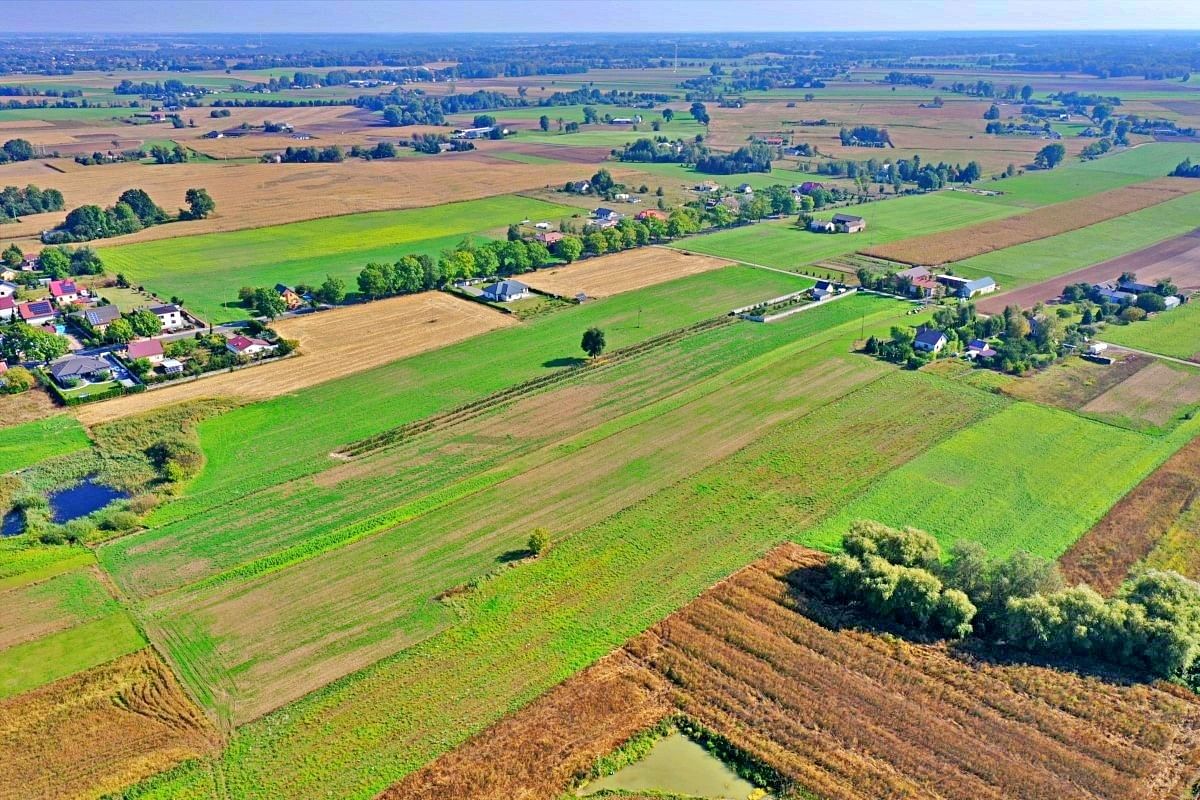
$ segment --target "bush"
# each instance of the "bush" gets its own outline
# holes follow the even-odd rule
[[[1122,310],[1120,316],[1122,320],[1129,323],[1141,321],[1145,319],[1147,315],[1143,309],[1136,306],[1129,306]]]
[[[0,386],[5,394],[18,394],[29,390],[36,382],[32,374],[24,367],[16,366],[8,369],[0,379]]]
[[[535,557],[539,557],[546,553],[549,549],[551,541],[550,535],[548,530],[542,527],[538,527],[533,530],[529,537],[527,546],[530,553]]]
[[[123,511],[119,510],[109,512],[102,517],[99,523],[99,528],[106,531],[121,532],[132,530],[140,525],[138,516],[134,513],[130,511]]]

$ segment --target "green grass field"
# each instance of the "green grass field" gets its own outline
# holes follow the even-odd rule
[[[91,445],[84,429],[73,416],[62,414],[10,427],[0,428],[0,475],[27,467],[46,459],[86,449]]]
[[[272,286],[276,283],[320,283],[328,273],[345,279],[352,289],[358,272],[370,261],[394,261],[404,254],[423,253],[436,257],[442,250],[455,246],[464,236],[488,232],[528,217],[554,218],[578,213],[577,209],[516,196],[502,196],[425,208],[347,215],[249,230],[189,236],[100,249],[108,272],[121,273],[165,297],[181,296],[191,309],[210,322],[222,322],[246,317],[246,310],[237,304],[237,290],[243,286]]]
[[[940,193],[905,197],[850,207],[844,211],[866,218],[868,229],[860,234],[822,234],[796,228],[793,220],[757,224],[689,238],[675,242],[671,246],[695,252],[787,269],[793,269],[875,245],[932,232],[946,230],[1011,215],[1019,211],[1013,207],[975,202],[957,193]],[[835,212],[817,214],[826,218]]]
[[[1194,300],[1172,311],[1160,313],[1149,319],[1126,325],[1107,325],[1098,337],[1104,341],[1187,360],[1200,360],[1200,302]]]
[[[946,548],[959,538],[977,540],[998,556],[1024,550],[1046,558],[1056,558],[1103,515],[1110,506],[1170,454],[1182,441],[1164,442],[1055,409],[1016,402],[997,415],[965,429],[884,478],[875,487],[800,541],[826,549],[836,547],[853,520],[877,520],[891,525],[919,527],[931,532]]]
[[[201,423],[198,429],[209,462],[203,474],[191,485],[188,497],[164,507],[154,518],[161,523],[227,502],[229,498],[327,467],[329,452],[338,446],[478,398],[521,381],[543,375],[581,356],[580,335],[591,325],[604,329],[610,351],[727,312],[730,308],[804,288],[793,276],[742,267],[731,267],[608,297],[533,320],[520,326],[503,329],[294,394],[247,406]],[[504,353],[505,369],[497,369],[487,353]]]
[[[36,640],[20,644],[0,652],[0,698],[15,695],[106,662],[144,647],[146,642],[125,611],[119,610],[98,618]]]
[[[954,264],[955,273],[970,277],[991,276],[1006,290],[1052,278],[1127,253],[1137,251],[1163,240],[1184,234],[1195,228],[1200,207],[1200,193],[1193,193],[1158,205],[1069,232],[973,257]]]

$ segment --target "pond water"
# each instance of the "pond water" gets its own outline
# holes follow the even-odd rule
[[[13,536],[21,534],[24,530],[25,524],[23,515],[20,511],[14,510],[4,515],[0,528],[0,536]]]
[[[86,516],[106,506],[113,501],[130,497],[126,493],[103,484],[95,482],[93,477],[89,477],[81,483],[66,489],[51,493],[48,497],[52,521],[61,524],[80,517]]]
[[[744,800],[751,796],[762,797],[762,793],[701,746],[679,733],[675,733],[657,742],[645,758],[620,770],[612,775],[591,782],[578,792],[578,796],[589,796],[606,789],[635,792],[650,791],[679,794],[712,800]]]

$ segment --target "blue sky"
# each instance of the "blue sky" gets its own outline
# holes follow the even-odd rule
[[[310,32],[314,33],[389,32],[635,31],[648,32],[717,31],[968,30],[1139,29],[1200,30],[1200,4],[1192,0],[863,0],[0,0],[0,17],[6,32]]]

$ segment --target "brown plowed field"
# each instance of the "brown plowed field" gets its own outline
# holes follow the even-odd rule
[[[1184,291],[1200,290],[1200,229],[1190,233],[1161,242],[1150,247],[1009,292],[987,296],[976,303],[977,307],[983,314],[1001,313],[1007,305],[1017,305],[1025,309],[1057,298],[1065,286],[1079,282],[1096,283],[1115,279],[1125,272],[1134,272],[1140,281],[1150,283],[1162,278],[1170,278]]]
[[[111,206],[123,190],[139,186],[169,212],[181,207],[187,188],[205,186],[218,205],[216,214],[208,219],[156,226],[128,236],[104,240],[105,246],[204,233],[245,229],[361,212],[421,207],[517,192],[549,186],[560,187],[567,181],[589,176],[590,172],[575,164],[528,164],[477,158],[407,157],[369,162],[358,159],[329,164],[251,164],[199,162],[177,165],[118,164],[79,168],[72,162],[64,162],[65,174],[51,169],[41,162],[30,161],[5,166],[5,184],[35,186],[62,190],[68,209],[88,203]],[[16,241],[27,253],[41,250],[37,237],[43,229],[62,223],[66,211],[24,217],[21,222],[4,226],[2,242]]]
[[[778,772],[782,796],[818,796],[826,800],[866,800],[879,797],[931,800],[1174,800],[1186,793],[1200,774],[1200,697],[1170,684],[1120,684],[1041,667],[990,664],[940,644],[922,645],[854,629],[854,621],[821,600],[825,555],[785,544],[631,642],[621,653],[573,679],[387,791],[388,800],[415,798],[553,800],[569,788],[571,768],[604,754],[612,739],[589,743],[588,731],[608,725],[614,704],[590,703],[599,682],[619,682],[623,697],[639,690],[654,699],[666,691],[676,707]],[[544,737],[559,731],[578,732],[582,741],[568,740],[558,760]],[[652,699],[640,717],[650,723],[663,712]],[[626,656],[645,671],[624,671]],[[494,777],[500,760],[513,775]]]
[[[0,797],[9,800],[36,798],[89,798],[116,791],[185,760],[212,755],[219,747],[216,731],[176,683],[175,679],[150,648],[0,702]]]
[[[935,265],[958,261],[985,253],[1071,231],[1155,205],[1200,189],[1200,183],[1186,178],[1162,178],[1048,206],[1024,214],[986,222],[948,232],[930,234],[875,246],[863,251],[866,255],[914,265]]]
[[[594,258],[559,268],[534,272],[522,277],[523,282],[538,290],[570,298],[581,292],[593,298],[629,291],[691,275],[709,271],[730,265],[728,261],[697,254],[688,254],[668,248],[644,247]]]
[[[76,416],[87,426],[196,398],[225,396],[249,400],[265,399],[356,373],[498,328],[516,324],[515,318],[441,292],[428,292],[278,320],[274,327],[284,338],[300,340],[301,356],[211,377],[75,408]]]
[[[1123,498],[1086,534],[1078,540],[1060,559],[1060,566],[1070,582],[1086,582],[1101,592],[1112,594],[1126,577],[1131,567],[1149,554],[1182,514],[1190,508],[1200,494],[1200,439],[1196,439],[1181,449]]]
[[[599,147],[574,147],[567,145],[521,143],[506,143],[501,147],[485,147],[482,152],[495,152],[500,151],[515,152],[548,158],[565,162],[583,164],[594,164],[605,161],[611,154],[611,148]],[[590,176],[582,175],[582,179]]]

